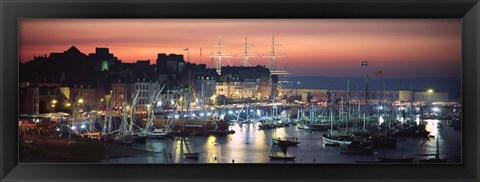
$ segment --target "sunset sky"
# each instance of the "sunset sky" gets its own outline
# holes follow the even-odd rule
[[[385,78],[401,78],[430,76],[441,77],[461,77],[461,24],[460,19],[297,19],[276,20],[272,19],[166,19],[108,19],[22,19],[20,23],[20,62],[32,60],[34,56],[47,55],[52,52],[63,52],[73,45],[86,54],[95,52],[95,47],[108,47],[112,53],[124,62],[150,59],[154,64],[158,53],[168,53],[184,54],[187,60],[185,48],[190,48],[190,62],[200,63],[199,48],[203,50],[203,62],[210,66],[211,60],[208,56],[217,49],[213,47],[218,41],[218,35],[221,34],[226,52],[234,56],[243,53],[242,45],[246,35],[249,43],[254,45],[248,52],[261,55],[271,53],[271,40],[274,33],[277,44],[283,44],[275,50],[279,53],[288,57],[278,59],[277,63],[294,76],[363,76],[366,71],[360,64],[362,60],[368,60],[368,72],[372,73],[377,70],[382,70]],[[269,65],[270,58],[249,58],[251,64]],[[243,58],[229,58],[228,62],[234,65],[239,65]]]

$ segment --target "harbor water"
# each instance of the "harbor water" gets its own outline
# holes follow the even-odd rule
[[[461,163],[461,131],[450,127],[448,121],[438,120],[426,120],[426,130],[430,132],[431,137],[425,138],[397,138],[397,144],[396,148],[375,149],[373,155],[363,155],[341,154],[340,148],[336,147],[324,146],[322,139],[323,132],[317,131],[302,130],[293,125],[280,128],[265,130],[259,130],[257,124],[234,124],[231,128],[236,133],[225,136],[200,136],[188,137],[183,139],[179,137],[159,139],[148,139],[145,144],[137,143],[132,144],[131,148],[150,151],[152,154],[103,160],[98,163],[124,164],[126,163],[147,164],[196,163],[326,163],[356,163],[356,161],[378,161],[379,157],[396,158],[404,158],[427,159],[434,158],[437,151],[437,143],[439,150],[439,158],[446,159],[448,163]],[[275,160],[271,160],[269,156],[272,144],[272,138],[279,137],[296,137],[300,143],[296,146],[288,147],[288,154],[296,157],[294,161]],[[194,159],[184,158],[183,153],[188,152],[199,152],[199,159]]]

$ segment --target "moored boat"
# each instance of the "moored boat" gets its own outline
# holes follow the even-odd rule
[[[350,145],[354,139],[354,137],[345,135],[331,135],[323,134],[322,136],[323,144],[327,146],[329,145],[333,145],[346,146]]]
[[[296,146],[302,142],[299,142],[297,137],[287,137],[285,138],[274,138],[272,139],[273,143],[273,144],[282,145],[292,146]]]

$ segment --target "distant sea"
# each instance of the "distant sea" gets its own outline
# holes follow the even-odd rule
[[[408,90],[412,89],[418,91],[432,89],[435,91],[444,92],[449,92],[450,98],[455,99],[461,98],[461,78],[457,77],[426,77],[404,78],[386,78],[382,79],[378,77],[369,77],[369,89],[375,90],[376,89],[383,89],[382,82],[385,84],[385,90]],[[285,88],[297,88],[320,89],[347,89],[347,80],[350,80],[350,89],[365,89],[365,77],[361,78],[357,77],[339,77],[317,76],[304,76],[292,77],[289,76],[285,77],[280,77],[280,80],[286,80],[287,82],[282,83]],[[300,82],[300,84],[296,83]]]

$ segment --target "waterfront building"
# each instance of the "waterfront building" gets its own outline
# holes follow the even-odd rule
[[[368,99],[370,103],[379,103],[381,100],[389,102],[408,102],[412,101],[412,96],[412,91],[398,90],[371,90],[368,95]],[[327,101],[328,97],[328,93],[329,89],[312,89],[283,88],[279,89],[285,99],[292,96],[301,96],[302,101],[313,102],[323,102]],[[449,93],[447,92],[432,91],[427,90],[425,91],[413,91],[414,100],[413,101],[418,102],[424,102],[428,103],[437,102],[442,102],[449,101]],[[351,102],[356,103],[364,103],[365,99],[365,90],[350,90],[350,96]],[[338,103],[342,98],[346,100],[348,91],[345,89],[334,89],[333,91],[335,94],[335,99]]]
[[[34,115],[39,114],[39,88],[35,86],[29,85],[29,83],[26,83],[26,85],[20,87],[19,90],[19,114],[23,114]]]
[[[240,66],[225,66],[227,67],[222,67],[220,79],[217,83],[217,95],[223,95],[229,98],[243,99],[247,98],[251,98],[260,99],[265,97],[269,97],[272,89],[269,69],[261,66],[248,67]]]
[[[54,106],[51,103],[58,99],[59,97],[59,91],[58,87],[40,87],[39,85],[39,113],[45,113],[54,112],[56,111]]]
[[[176,80],[180,78],[185,70],[186,64],[184,60],[183,55],[171,54],[168,55],[164,53],[159,53],[157,56],[156,65],[158,77],[158,80],[162,82],[169,82],[173,83]]]
[[[112,101],[111,101],[113,109],[114,110],[121,110],[125,108],[125,102],[127,102],[127,105],[132,103],[132,100],[134,92],[134,86],[135,84],[124,80],[118,79],[117,81],[112,83],[112,93],[111,97]]]
[[[441,92],[435,91],[433,89],[429,90],[419,91],[414,91],[400,90],[399,93],[399,100],[397,101],[404,102],[408,102],[412,101],[429,103],[436,102],[445,102],[449,101],[449,93],[447,92]]]
[[[228,83],[228,82],[221,80],[217,80],[216,83],[216,95],[220,95],[227,96],[230,92],[230,87]]]
[[[216,83],[215,78],[216,70],[212,69],[210,69],[214,72],[209,72],[199,73],[195,74],[194,78],[195,80],[194,88],[196,99],[197,101],[198,99],[198,104],[202,105],[211,103],[211,99],[214,94],[215,96],[216,88]]]
[[[90,84],[73,84],[73,85],[70,89],[70,93],[71,103],[73,103],[73,106],[79,109],[79,112],[85,112],[97,109],[98,105],[98,102],[96,94],[96,88],[95,88]]]
[[[138,98],[138,102],[135,108],[135,112],[142,113],[146,113],[147,111],[147,106],[149,103],[149,97],[150,93],[152,93],[151,89],[152,81],[144,78],[140,79],[141,78],[137,78],[134,84],[134,88],[133,92],[135,96],[136,94]]]

